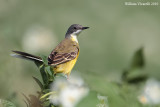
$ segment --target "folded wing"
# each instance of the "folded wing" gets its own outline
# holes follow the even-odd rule
[[[60,43],[51,53],[48,58],[48,64],[51,65],[58,65],[72,60],[76,58],[78,54],[79,50],[79,45],[75,42],[72,41],[68,39],[66,39]]]

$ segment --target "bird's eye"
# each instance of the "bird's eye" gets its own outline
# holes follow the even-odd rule
[[[77,29],[75,26],[74,29]]]

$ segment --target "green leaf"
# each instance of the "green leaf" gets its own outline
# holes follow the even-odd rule
[[[40,97],[40,99],[43,99],[50,95],[55,94],[57,93],[54,91],[50,92],[49,92]]]
[[[16,107],[12,102],[5,100],[0,99],[0,107]]]
[[[43,63],[42,62],[34,61],[34,62],[40,70],[41,66],[42,68]]]
[[[52,90],[48,89],[45,89],[44,88],[43,93],[48,93]]]
[[[142,47],[136,51],[131,62],[131,65],[129,69],[123,71],[122,78],[122,79],[124,82],[133,83],[137,83],[145,81],[147,79],[147,75],[140,71],[142,71],[141,67],[142,68],[143,68],[145,64],[144,59],[143,51],[143,47]]]
[[[49,107],[50,105],[50,101],[48,100],[46,101],[44,101],[42,105],[44,106],[42,107]]]
[[[40,80],[33,76],[32,75],[33,78],[40,87],[42,91],[43,89],[43,85],[40,81]]]
[[[54,107],[54,105],[52,104],[50,104],[50,107]]]
[[[130,83],[135,83],[144,82],[148,77],[144,72],[140,72],[140,69],[134,69],[134,71],[129,73],[128,74],[126,78],[126,81]]]
[[[130,69],[138,68],[142,68],[144,65],[145,64],[144,59],[143,51],[143,47],[142,47],[136,51],[133,57],[131,64],[131,68]]]
[[[40,69],[40,71],[42,78],[44,84],[47,85],[48,85],[48,76],[45,71],[45,65],[43,65]]]
[[[47,56],[41,55],[40,56],[42,59],[45,65],[48,65],[48,60]]]
[[[50,66],[47,66],[46,65],[45,70],[51,77],[53,75],[53,71],[51,71]]]

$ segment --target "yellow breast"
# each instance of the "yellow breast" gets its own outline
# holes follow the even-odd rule
[[[55,74],[56,73],[63,73],[69,75],[77,60],[79,55],[79,51],[78,54],[76,58],[72,60],[62,64],[58,65],[53,68]]]

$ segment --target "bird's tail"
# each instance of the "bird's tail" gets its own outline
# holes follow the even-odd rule
[[[41,57],[37,56],[27,53],[19,51],[11,51],[15,53],[13,54],[11,54],[11,56],[23,59],[31,60],[31,61],[43,63],[43,61]]]

